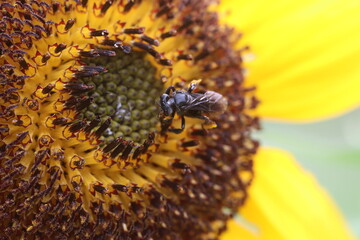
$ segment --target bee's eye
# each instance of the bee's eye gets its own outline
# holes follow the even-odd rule
[[[172,108],[169,106],[168,106],[166,110],[166,114],[164,115],[170,116],[173,112]]]

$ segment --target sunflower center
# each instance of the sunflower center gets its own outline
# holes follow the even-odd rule
[[[156,69],[149,61],[145,59],[145,53],[139,52],[132,52],[128,54],[118,51],[116,57],[102,57],[86,60],[86,65],[107,66],[107,72],[90,78],[83,79],[83,82],[88,85],[93,85],[94,89],[88,92],[88,96],[92,98],[93,102],[86,108],[82,110],[80,116],[90,121],[99,116],[103,122],[110,117],[112,120],[110,126],[103,133],[100,139],[103,140],[102,145],[106,145],[120,136],[126,140],[141,144],[147,139],[149,133],[155,131],[158,120],[158,100],[162,90],[162,83],[155,77]]]

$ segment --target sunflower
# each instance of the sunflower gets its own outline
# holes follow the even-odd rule
[[[238,36],[232,28],[219,24],[217,13],[209,10],[212,4],[208,1],[61,1],[55,2],[37,1],[1,3],[2,82],[1,149],[1,209],[3,236],[13,239],[20,236],[25,239],[73,238],[106,239],[179,239],[216,238],[225,228],[225,223],[244,202],[252,176],[252,158],[259,144],[250,137],[252,130],[259,127],[257,118],[246,113],[258,105],[252,87],[244,87],[240,51],[235,48]],[[184,92],[190,83],[195,87],[198,95],[205,96],[211,90],[218,98],[209,98],[200,105],[210,109],[228,101],[227,111],[208,118],[194,110],[188,115],[206,119],[186,119],[166,117],[158,101],[167,88]],[[180,131],[181,124],[186,126]]]
[[[142,1],[138,0],[104,1],[36,1],[9,1],[0,5],[1,11],[0,33],[1,41],[1,105],[0,126],[1,142],[0,225],[2,238],[19,239],[215,239],[226,230],[227,223],[247,199],[254,172],[253,162],[259,143],[251,137],[253,131],[260,128],[257,113],[264,113],[257,106],[259,102],[255,96],[259,83],[244,81],[242,54],[249,50],[238,46],[241,35],[233,28],[220,22],[215,3],[211,1]],[[197,94],[204,95],[211,90],[227,101],[226,112],[209,115],[210,120],[204,120],[205,115],[193,114],[199,118],[166,117],[158,99],[170,88],[184,93],[195,85]]]
[[[222,10],[231,13],[226,15],[226,22],[234,25],[245,32],[241,43],[250,44],[255,60],[249,61],[246,66],[249,72],[246,83],[257,85],[257,95],[262,103],[257,109],[257,113],[267,120],[299,123],[323,120],[346,112],[360,106],[360,98],[357,92],[359,85],[358,77],[360,72],[357,66],[360,60],[360,52],[358,47],[360,23],[357,13],[360,8],[360,4],[355,1],[340,1],[336,0],[324,1],[310,1],[292,2],[280,0],[272,1],[225,1],[221,3]],[[299,166],[292,155],[280,149],[261,147],[254,160],[255,177],[249,191],[249,197],[245,205],[240,210],[240,216],[229,222],[229,230],[223,235],[223,239],[254,239],[354,239],[343,220],[335,205],[312,176]]]

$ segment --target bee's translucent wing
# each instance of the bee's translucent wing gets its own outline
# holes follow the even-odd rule
[[[190,93],[193,98],[190,103],[186,104],[188,105],[183,108],[187,111],[195,111],[212,112],[223,113],[226,109],[228,104],[226,99],[220,94],[216,92],[212,91],[208,91],[203,94],[197,93]]]

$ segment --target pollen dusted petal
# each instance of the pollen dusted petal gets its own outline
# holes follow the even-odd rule
[[[360,106],[360,98],[358,93],[359,85],[360,70],[357,64],[360,60],[360,50],[358,42],[360,41],[360,21],[358,14],[360,7],[360,3],[356,1],[342,1],[338,0],[324,1],[313,1],[309,0],[298,2],[282,0],[267,2],[269,1],[257,0],[259,1],[243,2],[224,1],[222,10],[237,8],[236,12],[228,17],[228,22],[238,26],[245,33],[241,42],[242,45],[250,44],[252,53],[256,59],[246,64],[249,73],[247,77],[248,83],[258,85],[257,95],[261,102],[266,103],[259,106],[258,111],[259,115],[273,119],[298,122],[317,120],[338,115]],[[241,21],[237,21],[240,15],[245,18]]]
[[[219,25],[217,13],[209,11],[209,1],[51,1],[35,1],[1,2],[0,39],[0,86],[1,90],[0,115],[0,238],[54,239],[216,239],[224,229],[227,221],[245,201],[248,187],[253,177],[252,160],[259,143],[251,139],[251,131],[259,127],[257,118],[246,113],[255,107],[254,88],[244,88],[240,53],[233,48],[239,36],[225,25]],[[180,135],[161,130],[161,123],[157,117],[160,110],[155,102],[170,84],[184,89],[194,79],[202,79],[198,91],[215,91],[225,96],[229,103],[226,113],[210,117],[218,128],[204,129],[202,120],[186,118],[186,129]],[[123,105],[127,105],[123,119],[110,111],[123,109]],[[181,121],[177,117],[171,124],[178,126]],[[108,104],[115,99],[119,101],[111,108]]]
[[[249,198],[245,205],[240,211],[240,215],[249,221],[248,226],[255,226],[254,229],[246,228],[243,224],[233,221],[229,226],[229,232],[225,234],[223,239],[234,239],[235,234],[246,232],[251,235],[250,239],[353,239],[334,204],[329,198],[326,192],[321,188],[313,177],[309,173],[305,173],[295,162],[294,158],[288,153],[280,150],[267,148],[261,148],[255,158],[255,164],[254,169],[256,176],[249,191]]]

